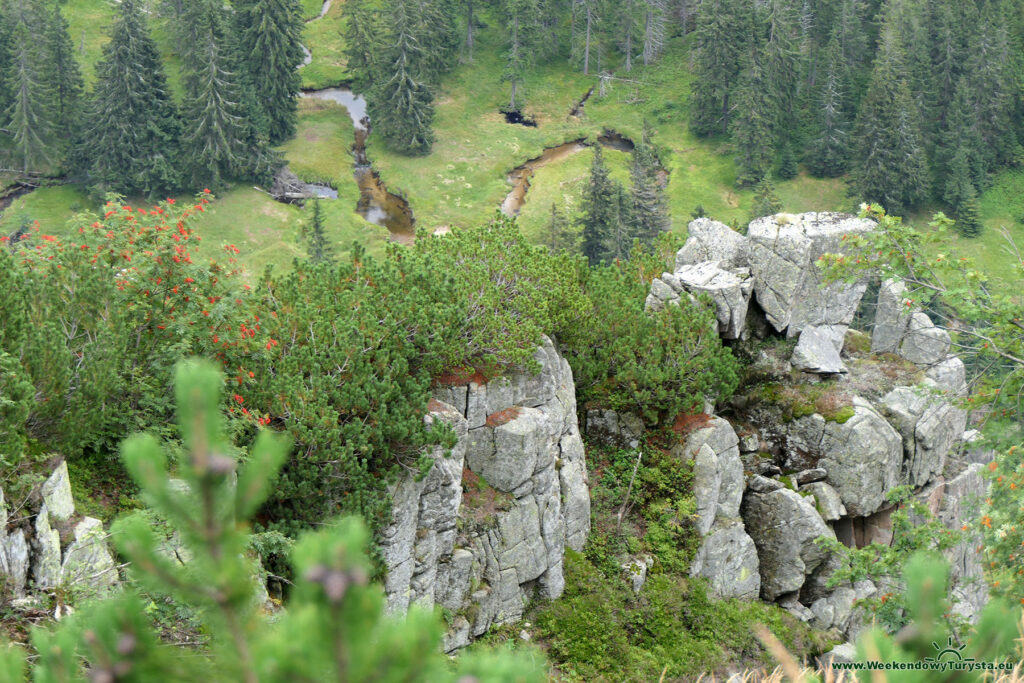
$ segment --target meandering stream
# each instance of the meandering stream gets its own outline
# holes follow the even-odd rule
[[[538,169],[553,163],[562,161],[571,156],[588,148],[585,139],[581,138],[552,147],[546,148],[541,155],[527,161],[508,174],[507,179],[513,186],[502,203],[501,209],[508,216],[518,215],[526,201],[527,193],[531,186],[531,179]],[[605,147],[625,152],[633,152],[634,144],[630,139],[615,131],[605,130],[598,138],[598,143]]]
[[[345,88],[329,88],[323,90],[304,92],[302,96],[335,102],[345,108],[352,120],[355,132],[352,149],[354,157],[354,176],[360,191],[360,197],[355,211],[369,222],[387,228],[393,240],[405,243],[411,242],[414,237],[414,217],[408,203],[402,198],[388,191],[368,161],[365,146],[370,130],[366,101],[363,97]]]

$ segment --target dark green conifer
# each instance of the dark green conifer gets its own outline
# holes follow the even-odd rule
[[[921,126],[917,109],[904,76],[904,58],[896,29],[888,25],[884,30],[867,93],[861,105],[856,122],[852,187],[861,199],[880,203],[892,213],[902,212],[926,198],[929,182],[926,156],[919,137]]]
[[[956,229],[963,237],[972,238],[980,236],[983,228],[977,194],[973,187],[968,184],[961,202],[956,213]]]
[[[76,127],[80,113],[78,109],[84,83],[68,31],[69,26],[60,9],[60,5],[55,1],[45,26],[45,41],[49,69],[48,80],[53,91],[55,120],[57,127],[65,137]]]
[[[311,221],[308,230],[309,252],[310,260],[314,263],[328,262],[333,261],[333,249],[325,233],[321,202],[318,197],[312,201],[312,212]]]
[[[380,56],[385,50],[386,29],[381,12],[375,3],[368,0],[348,0],[344,6],[344,14],[346,18],[344,33],[344,40],[347,69],[354,76],[353,87],[356,92],[367,92],[380,75]]]
[[[176,163],[180,126],[175,108],[167,90],[162,61],[145,23],[139,0],[122,0],[109,42],[104,48],[103,57],[96,67],[97,80],[83,137],[81,157],[90,185],[101,191],[115,191],[126,194],[166,194],[179,186],[179,172]]]
[[[774,215],[781,211],[782,205],[780,200],[775,192],[775,188],[770,175],[767,175],[758,183],[750,216],[750,221],[760,217]]]
[[[182,136],[181,146],[188,180],[192,189],[207,186],[221,187],[226,178],[250,176],[262,153],[259,141],[255,140],[243,107],[242,90],[227,33],[223,7],[219,0],[191,0],[183,19],[193,33],[193,40],[183,51],[183,83],[185,92],[183,115],[188,124]]]
[[[301,82],[297,69],[303,63],[301,7],[298,0],[235,0],[236,36],[239,46],[242,67],[247,71],[248,85],[253,88],[255,105],[262,111],[250,118],[263,121],[266,128],[263,132],[271,144],[276,144],[294,135],[297,113],[297,99]]]
[[[807,164],[812,174],[821,177],[836,177],[845,173],[849,160],[849,121],[847,109],[847,84],[845,76],[846,70],[839,41],[834,35],[827,49],[827,66],[815,113],[816,123],[813,137],[807,154]]]
[[[55,133],[56,118],[53,106],[52,92],[48,86],[42,66],[43,56],[38,43],[32,39],[26,22],[16,18],[11,34],[10,65],[6,84],[11,100],[3,118],[14,142],[14,152],[22,174],[41,171],[43,166],[53,162],[52,146]]]
[[[368,105],[370,118],[387,144],[399,152],[412,155],[428,154],[434,141],[432,123],[434,114],[432,93],[428,84],[420,74],[427,47],[421,44],[417,36],[416,0],[395,0],[392,8],[393,46],[389,52],[383,66],[385,76],[371,94]]]
[[[502,80],[510,84],[509,112],[518,112],[523,102],[517,100],[517,95],[526,73],[532,62],[535,49],[535,39],[539,25],[539,10],[536,0],[505,0],[504,8],[509,39],[506,57],[505,69],[502,75]]]
[[[565,214],[556,203],[552,202],[550,216],[547,227],[545,238],[546,243],[552,253],[565,249],[573,252],[577,250],[578,235],[573,231]]]
[[[761,56],[754,52],[742,74],[736,98],[736,110],[732,124],[735,141],[739,152],[737,184],[741,186],[751,186],[757,184],[771,168],[775,155],[773,129],[775,121],[775,115],[769,87],[761,63]]]
[[[632,235],[648,245],[652,244],[659,234],[668,231],[671,227],[671,221],[657,157],[651,144],[651,131],[645,120],[642,137],[633,152],[630,174],[631,183],[630,210],[630,220],[633,226]]]
[[[601,145],[595,144],[593,150],[593,157],[588,184],[584,192],[582,203],[583,212],[581,222],[584,254],[592,265],[608,258],[611,252],[610,243],[619,227],[619,197],[617,183],[610,177],[608,169],[604,162]]]
[[[753,4],[741,0],[705,0],[698,16],[695,34],[694,81],[691,111],[691,127],[697,135],[710,135],[716,133],[725,133],[729,128],[732,106],[731,96],[743,59],[749,48],[745,38],[749,33]]]

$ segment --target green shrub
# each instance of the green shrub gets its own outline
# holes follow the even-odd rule
[[[634,249],[632,260],[597,266],[580,272],[593,311],[559,334],[574,372],[578,396],[582,401],[639,414],[650,425],[674,419],[679,413],[692,412],[703,405],[705,397],[721,398],[729,395],[738,384],[738,366],[729,349],[722,346],[717,331],[717,322],[713,307],[705,300],[693,305],[684,299],[681,305],[650,313],[644,310],[651,279],[662,273],[665,264],[660,255]]]
[[[392,681],[409,680],[454,681],[486,672],[487,681],[543,681],[543,670],[534,662],[506,653],[479,652],[452,665],[440,651],[440,625],[431,612],[413,608],[405,620],[385,619],[383,592],[369,583],[368,534],[363,524],[354,518],[331,524],[300,539],[293,552],[295,582],[288,608],[270,620],[256,608],[251,565],[244,552],[251,543],[247,524],[270,489],[287,451],[284,441],[264,429],[242,464],[237,461],[219,412],[224,377],[209,363],[187,363],[178,367],[176,393],[180,430],[186,449],[178,472],[190,486],[184,491],[169,482],[167,455],[153,435],[134,435],[123,444],[124,463],[153,509],[180,537],[191,560],[183,567],[161,554],[160,539],[146,515],[136,514],[117,522],[111,532],[117,547],[130,561],[134,579],[155,594],[171,595],[183,607],[192,608],[209,640],[199,656],[184,656],[180,649],[161,643],[150,625],[146,603],[130,591],[86,605],[51,628],[33,628],[33,681],[245,681]],[[27,681],[25,651],[18,646],[0,646],[0,681]]]

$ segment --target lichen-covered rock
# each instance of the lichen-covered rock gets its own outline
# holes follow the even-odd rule
[[[563,558],[566,547],[583,550],[590,527],[590,504],[583,444],[577,425],[575,391],[570,367],[547,338],[535,356],[540,366],[539,373],[517,372],[488,382],[439,387],[429,407],[428,421],[442,420],[454,426],[458,441],[449,458],[438,448],[430,474],[418,483],[412,475],[402,477],[392,488],[392,522],[382,534],[381,550],[387,570],[384,586],[390,612],[401,612],[413,604],[428,606],[440,604],[454,614],[445,649],[457,649],[495,625],[517,622],[530,598],[556,599],[564,591]],[[618,432],[620,418],[616,414],[593,414],[593,422],[611,422]],[[457,405],[443,403],[443,397],[457,401]]]
[[[50,589],[59,585],[61,569],[61,549],[59,532],[51,527],[49,513],[45,502],[36,517],[35,530],[35,537],[33,543],[35,554],[33,577],[37,589]]]
[[[688,226],[688,238],[685,244],[676,255],[675,267],[677,271],[686,266],[708,261],[719,261],[724,268],[746,267],[747,251],[747,239],[723,223],[702,217],[691,221]]]
[[[954,612],[970,620],[975,620],[988,600],[988,586],[984,579],[982,556],[975,550],[982,540],[973,532],[958,545],[945,552],[951,563],[950,578]],[[963,471],[945,482],[943,498],[940,507],[938,517],[948,529],[958,530],[970,520],[980,504],[988,494],[989,482],[982,474],[984,466],[978,463],[972,463]]]
[[[839,494],[850,516],[864,516],[877,511],[884,501],[886,492],[899,484],[903,457],[902,440],[896,430],[863,399],[853,398],[854,415],[843,423],[827,422],[821,442],[817,449],[822,455],[818,465],[828,472],[827,481]]]
[[[674,455],[684,461],[695,460],[695,489],[697,485],[698,468],[707,469],[707,474],[703,475],[700,485],[706,493],[697,497],[700,521],[698,525],[704,534],[716,517],[727,519],[737,517],[744,487],[743,466],[739,450],[739,439],[732,425],[723,418],[715,416],[708,419],[707,425],[695,430],[687,436],[684,442],[673,450]],[[696,462],[704,445],[709,448],[710,454],[706,454],[701,463]],[[700,514],[701,509],[706,510],[705,514]]]
[[[872,353],[896,353],[906,333],[912,311],[906,296],[906,285],[900,280],[891,279],[885,281],[880,285],[875,314],[874,326],[872,331],[871,346]]]
[[[45,504],[49,512],[51,519],[58,521],[66,521],[74,515],[74,505],[66,462],[62,461],[44,483],[41,492]]]
[[[705,537],[691,566],[691,576],[706,578],[710,585],[712,593],[722,598],[756,599],[759,595],[761,582],[757,549],[745,529],[743,522],[739,520],[722,520],[716,522]]]
[[[866,287],[864,283],[850,284],[838,282],[823,287],[823,278],[816,261],[827,252],[841,252],[843,236],[867,233],[876,226],[872,221],[838,213],[806,213],[797,215],[783,214],[755,219],[748,227],[748,258],[757,299],[768,320],[778,332],[786,331],[789,337],[795,337],[808,325],[850,325]]]
[[[853,610],[853,606],[857,596],[854,589],[847,587],[839,587],[828,595],[817,600],[809,606],[814,616],[812,623],[814,627],[823,630],[831,628],[845,629]]]
[[[838,493],[835,489],[823,481],[815,481],[801,486],[801,490],[811,493],[815,500],[817,509],[825,521],[835,521],[846,515],[847,511]]]
[[[725,339],[738,339],[743,332],[753,283],[749,276],[749,270],[745,268],[726,270],[717,262],[704,262],[698,264],[684,266],[676,271],[675,275],[683,288],[694,294],[706,293],[711,297],[715,305],[719,334]]]
[[[918,365],[929,365],[939,363],[947,357],[951,346],[951,340],[948,332],[934,325],[928,315],[922,312],[913,312],[911,316],[904,336],[900,344],[898,353],[903,357]]]
[[[801,331],[798,342],[792,355],[791,362],[794,368],[816,374],[834,374],[847,372],[847,368],[842,361],[830,331],[817,326],[808,326]]]
[[[963,363],[957,356],[950,356],[945,359],[929,367],[926,372],[926,376],[933,381],[941,389],[954,396],[964,396],[967,390],[966,379],[966,371]]]
[[[452,554],[458,510],[463,492],[462,479],[466,448],[467,421],[454,407],[434,400],[426,419],[431,424],[442,421],[450,425],[458,438],[449,455],[441,448],[434,448],[429,455],[435,462],[428,476],[418,482],[414,476],[401,477],[392,487],[392,523],[382,531],[379,547],[387,570],[385,585],[389,611],[405,611],[413,599],[422,598],[425,590],[433,598],[432,591],[422,588],[436,578],[437,558]]]
[[[107,535],[100,520],[86,516],[74,527],[74,539],[65,552],[60,577],[61,584],[75,591],[93,594],[117,585],[119,581],[116,565],[108,549],[106,539]]]
[[[800,590],[807,576],[816,570],[826,558],[826,552],[814,542],[821,536],[835,538],[834,534],[811,504],[797,493],[786,488],[765,493],[749,493],[743,500],[742,513],[747,532],[757,548],[761,580],[761,595],[763,599],[771,601]]]
[[[467,465],[498,490],[512,492],[527,481],[531,476],[543,452],[550,452],[551,428],[546,415],[539,409],[515,406],[504,409],[507,414],[493,413],[493,427],[486,424],[482,427],[471,430],[467,447]]]
[[[696,502],[697,522],[697,531],[702,535],[706,535],[714,522],[717,513],[722,481],[718,458],[712,448],[706,443],[701,445],[694,459],[693,466],[693,489]]]
[[[17,529],[3,538],[0,550],[6,560],[6,586],[16,598],[24,597],[28,575],[30,558],[29,545],[22,529]]]
[[[621,565],[626,580],[630,582],[632,589],[634,593],[639,593],[646,581],[648,571],[653,564],[653,558],[649,556],[641,556],[643,557],[633,558]]]
[[[916,487],[923,486],[943,471],[948,454],[960,441],[966,425],[966,412],[950,404],[940,393],[937,386],[930,380],[917,387],[898,386],[881,399],[903,439],[905,454],[903,477],[905,482]]]

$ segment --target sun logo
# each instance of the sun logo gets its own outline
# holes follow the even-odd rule
[[[954,637],[948,637],[946,647],[942,648],[939,644],[933,641],[932,644],[938,653],[933,657],[924,658],[928,662],[956,662],[971,661],[965,659],[961,653],[966,647],[966,643],[954,645]]]

